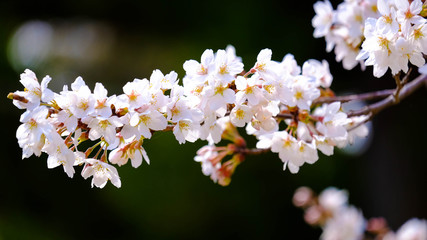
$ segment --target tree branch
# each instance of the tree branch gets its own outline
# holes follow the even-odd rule
[[[350,111],[346,114],[350,117],[364,115],[368,114],[372,114],[372,116],[377,114],[383,110],[398,103],[413,93],[414,91],[423,86],[427,86],[427,75],[420,75],[420,76],[403,86],[400,91],[398,97],[393,94],[390,95],[386,98],[382,100],[367,106],[359,110],[354,111]]]
[[[338,101],[342,103],[357,100],[369,100],[381,98],[384,98],[394,93],[396,89],[385,89],[387,90],[382,90],[378,91],[359,94],[354,94],[345,96],[327,97],[319,97],[318,99],[314,100],[313,104],[330,103]]]

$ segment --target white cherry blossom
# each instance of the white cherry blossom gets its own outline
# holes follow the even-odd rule
[[[119,188],[121,187],[121,181],[117,171],[116,168],[109,164],[95,159],[86,159],[86,163],[82,172],[82,174],[83,178],[87,179],[87,178],[92,176],[92,188],[95,184],[96,187],[101,188],[103,188],[107,183],[109,179],[113,185]]]
[[[275,78],[277,77],[276,72],[276,68],[278,67],[278,63],[271,60],[272,54],[272,53],[271,49],[264,49],[262,50],[261,50],[257,57],[257,61],[254,67],[253,68],[262,78],[267,79],[271,78]]]
[[[225,123],[229,121],[229,117],[225,117],[221,118],[218,119],[215,113],[211,113],[211,114],[206,115],[203,121],[203,125],[200,126],[199,132],[199,136],[201,140],[206,140],[211,144],[215,144],[221,141],[221,136],[225,127]]]
[[[422,10],[423,1],[419,0],[414,0],[410,3],[406,0],[394,0],[395,3],[398,10],[397,13],[397,20],[405,26],[402,27],[406,28],[410,26],[410,24],[418,24],[425,23],[426,20],[422,17],[418,15]]]
[[[320,86],[324,88],[329,88],[331,85],[333,77],[332,76],[329,70],[329,64],[324,59],[322,62],[312,59],[310,59],[303,64],[302,69],[302,75],[315,78],[315,84],[316,86]]]
[[[163,75],[163,74],[160,70],[156,69],[156,71],[155,69],[150,77],[150,89],[161,89],[165,90],[170,89],[176,84],[178,80],[177,79],[178,75],[175,71],[171,71],[169,74]]]
[[[49,102],[53,99],[54,95],[52,91],[46,87],[51,80],[50,76],[43,77],[41,84],[38,81],[35,73],[28,69],[26,69],[21,75],[20,83],[25,87],[25,91],[18,91],[14,93],[26,99],[28,102],[19,101],[17,100],[13,100],[14,105],[21,109],[27,109],[32,110],[40,105],[40,101]]]
[[[303,76],[299,76],[294,78],[291,89],[292,94],[281,96],[281,102],[291,107],[295,107],[296,106],[304,110],[309,110],[310,104],[311,106],[312,101],[320,96],[320,91],[316,88],[309,85],[314,83],[310,83],[310,81],[315,80],[309,77]]]
[[[48,168],[54,168],[61,165],[63,166],[64,170],[69,177],[72,178],[75,171],[73,167],[75,162],[75,156],[73,151],[69,149],[62,138],[58,134],[54,134],[51,140],[46,140],[46,144],[42,150],[49,155],[47,160]]]
[[[199,131],[200,125],[194,123],[190,120],[180,120],[173,129],[173,133],[180,144],[187,142],[185,141],[194,142],[199,138]]]
[[[250,122],[253,116],[252,109],[249,107],[245,105],[236,105],[231,111],[230,116],[230,120],[232,124],[238,127],[243,127],[246,123]]]
[[[81,77],[79,77],[70,85],[73,91],[69,93],[67,97],[69,98],[69,104],[68,108],[72,114],[78,118],[82,118],[87,116],[93,112],[95,108],[95,99],[89,88],[85,83]]]
[[[18,127],[16,134],[20,147],[23,148],[23,154],[22,158],[26,158],[30,157],[33,153],[37,156],[40,156],[41,152],[41,148],[43,147],[45,137],[50,137],[51,132],[55,130],[54,129],[47,119],[48,111],[47,107],[43,106],[38,106],[32,111],[27,110],[23,115],[22,113],[20,120],[23,124]]]
[[[222,84],[231,83],[235,78],[235,76],[243,71],[243,65],[240,61],[236,61],[235,57],[234,56],[229,54],[224,50],[218,50],[215,57],[215,62],[216,76],[220,81]]]
[[[327,0],[326,0],[322,2],[320,1],[316,2],[313,6],[316,14],[314,18],[312,20],[312,24],[315,29],[314,34],[313,34],[315,38],[326,36],[329,32],[333,23],[333,22],[335,15],[331,3]]]
[[[108,92],[105,88],[101,83],[96,83],[95,86],[93,95],[95,100],[94,110],[93,114],[96,116],[100,116],[106,118],[112,115],[111,105],[115,98],[115,95],[110,97],[107,96]]]
[[[188,77],[199,84],[203,84],[207,79],[209,75],[215,71],[215,59],[213,51],[210,49],[206,49],[203,53],[201,57],[201,61],[200,63],[194,60],[189,60],[184,63],[183,67],[186,72],[187,76]]]
[[[120,166],[126,164],[128,161],[128,159],[131,159],[131,163],[134,168],[135,168],[139,167],[142,163],[143,158],[149,165],[150,161],[147,154],[145,150],[142,146],[142,141],[134,140],[129,141],[122,139],[122,141],[120,145],[112,151],[110,152],[109,157],[109,161],[114,164],[116,164]]]
[[[131,82],[126,83],[123,89],[124,94],[118,96],[118,100],[122,102],[123,108],[128,106],[131,110],[135,109],[136,108],[140,108],[141,106],[148,105],[150,100],[148,93],[149,83],[147,79],[135,79]],[[121,108],[122,106],[119,105],[117,106]]]
[[[340,111],[341,104],[339,102],[335,102],[331,104],[326,104],[319,108],[314,112],[314,115],[323,118],[323,119],[316,124],[316,129],[326,137],[337,140],[347,139],[347,132],[346,125],[352,121],[346,117],[348,116],[343,112]]]
[[[167,125],[167,121],[165,117],[160,113],[156,111],[149,111],[149,110],[142,113],[134,113],[130,119],[130,124],[132,127],[136,127],[139,133],[137,136],[138,139],[140,134],[141,135],[145,138],[151,138],[152,135],[150,130],[161,130],[165,129]]]
[[[115,141],[116,135],[116,129],[117,127],[121,127],[123,125],[119,118],[116,116],[112,116],[108,118],[102,118],[100,117],[87,120],[88,127],[90,128],[89,135],[89,139],[94,140],[96,140],[102,137],[104,138],[107,143],[111,143]]]
[[[236,94],[236,103],[238,104],[242,104],[247,100],[249,105],[253,106],[258,104],[262,99],[263,98],[263,94],[260,87],[259,88],[260,83],[258,78],[256,77],[252,77],[247,79],[241,76],[238,76],[235,81],[236,86],[237,90],[239,90]]]
[[[193,158],[196,162],[200,162],[202,166],[202,173],[206,176],[210,176],[211,180],[217,183],[218,179],[218,171],[221,167],[221,163],[218,160],[219,155],[215,148],[215,146],[211,145],[206,145],[197,151],[197,155]]]

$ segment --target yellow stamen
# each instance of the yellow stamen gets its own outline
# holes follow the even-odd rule
[[[86,100],[84,100],[80,102],[78,106],[78,108],[85,110],[87,110],[89,107],[88,101]]]
[[[30,125],[29,128],[31,130],[37,127],[37,122],[33,119],[32,119],[27,123]]]
[[[111,125],[109,121],[107,120],[102,120],[99,122],[99,126],[103,129],[106,129],[107,126]]]
[[[179,123],[179,127],[181,131],[184,130],[188,130],[189,128],[189,124],[185,122],[181,121]]]
[[[248,87],[245,89],[245,93],[248,94],[253,94],[253,87]]]
[[[171,110],[172,117],[178,115],[180,112],[181,111],[177,108],[175,107],[174,106]]]
[[[424,35],[420,29],[414,29],[413,35],[416,40],[424,36]]]
[[[236,117],[237,119],[242,120],[244,118],[245,114],[245,113],[242,109],[238,109],[236,112]]]
[[[208,69],[206,68],[202,65],[200,65],[200,69],[197,73],[197,74],[202,75],[206,75],[208,73]]]
[[[283,148],[287,148],[291,147],[291,143],[293,143],[288,139],[284,139],[283,142]]]
[[[272,94],[274,90],[274,86],[272,85],[264,85],[264,89],[269,93]]]
[[[222,95],[223,95],[224,91],[228,88],[221,86],[219,86],[215,88],[215,95],[219,94]]]
[[[227,64],[226,66],[225,64],[221,66],[219,70],[219,73],[222,74],[228,74],[229,73],[227,69]]]
[[[141,122],[145,124],[146,125],[150,122],[151,118],[150,117],[146,115],[144,115],[140,116],[140,118]]]
[[[294,96],[297,100],[299,100],[303,98],[303,93],[301,91],[297,91]]]

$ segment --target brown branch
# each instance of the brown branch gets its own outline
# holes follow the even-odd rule
[[[324,103],[330,103],[338,101],[342,103],[351,101],[360,100],[371,100],[380,98],[384,98],[394,93],[396,89],[388,89],[386,90],[382,90],[378,91],[359,94],[355,94],[343,96],[329,97],[320,97],[313,102],[314,105]]]
[[[278,114],[274,117],[278,118],[289,119],[291,119],[295,117],[293,114],[285,113],[280,113],[282,114]]]
[[[271,150],[270,148],[264,149],[259,149],[255,148],[253,149],[245,148],[241,148],[237,150],[237,152],[247,155],[258,155],[269,152]]]
[[[397,96],[393,94],[382,100],[367,106],[359,110],[355,111],[350,111],[347,113],[348,117],[359,116],[361,115],[372,114],[372,116],[377,114],[383,110],[398,103],[410,95],[416,90],[421,87],[427,85],[427,75],[420,75],[420,76],[403,86]]]

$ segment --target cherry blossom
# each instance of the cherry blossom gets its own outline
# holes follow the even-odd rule
[[[121,187],[121,183],[120,178],[116,169],[116,168],[109,164],[95,159],[85,159],[86,163],[82,172],[82,174],[83,178],[87,179],[87,178],[92,176],[92,188],[95,184],[96,187],[102,188],[106,185],[108,180],[110,180],[113,185],[117,187]]]

